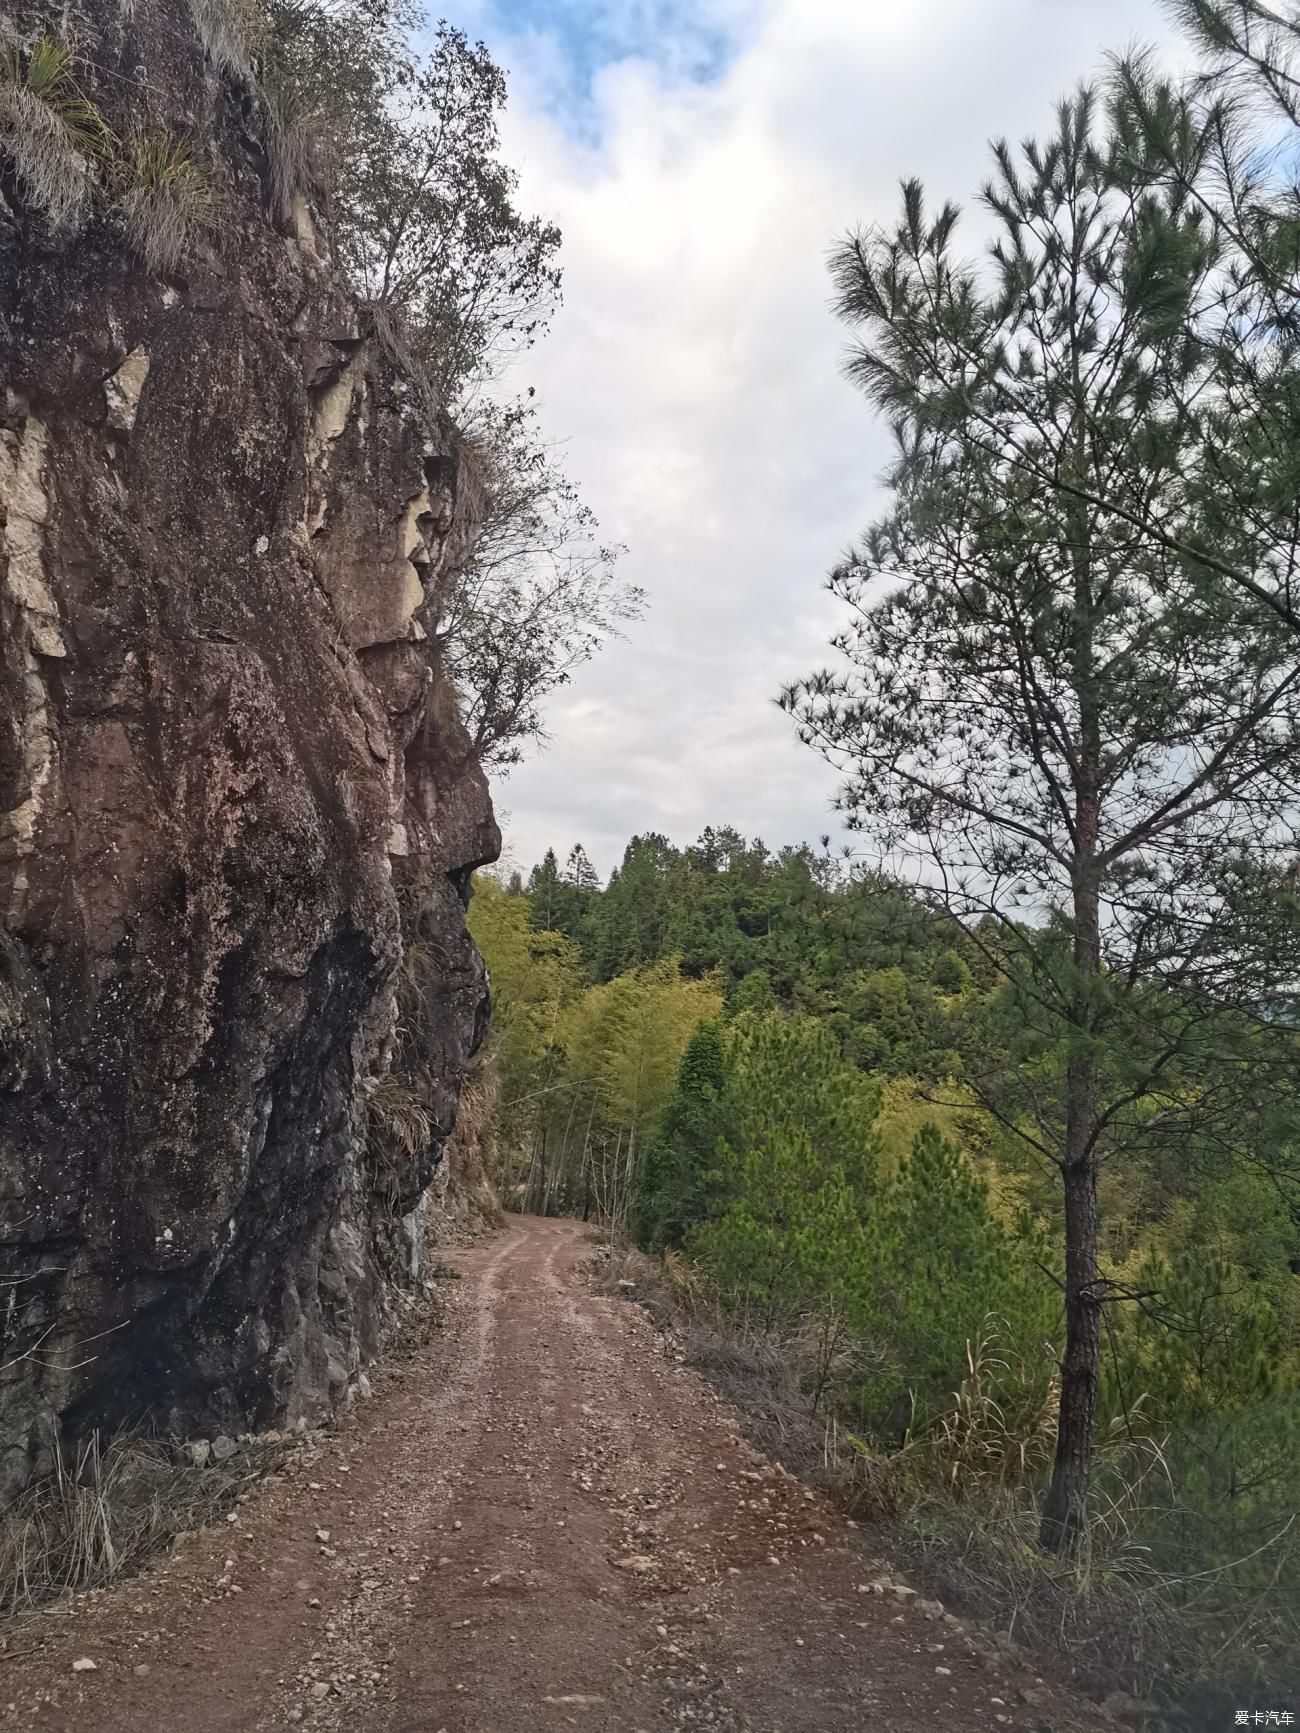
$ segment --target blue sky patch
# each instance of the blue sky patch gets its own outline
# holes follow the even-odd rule
[[[653,64],[673,83],[710,83],[722,77],[764,12],[763,0],[490,0],[487,5],[470,6],[474,16],[456,17],[461,8],[450,6],[447,11],[473,33],[483,34],[503,64],[521,71],[526,57],[531,72],[542,74],[548,109],[572,131],[585,136],[591,129],[590,97],[594,80],[603,68],[633,57]]]

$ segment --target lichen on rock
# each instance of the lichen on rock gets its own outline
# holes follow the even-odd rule
[[[223,217],[164,281],[130,253],[111,214],[92,214],[74,240],[42,230],[0,168],[0,1294],[0,1497],[45,1465],[58,1435],[146,1423],[183,1437],[245,1432],[328,1413],[375,1353],[388,1292],[418,1275],[415,1222],[485,1016],[485,977],[463,922],[469,873],[500,846],[485,782],[463,733],[431,630],[472,532],[469,480],[456,428],[427,414],[320,243],[276,226],[259,99],[237,61],[211,51],[165,0],[139,0],[78,18],[114,129],[143,66],[162,123],[187,132],[210,163]],[[397,1175],[375,1172],[366,1103],[394,1054],[395,983],[404,950],[400,899],[418,902],[425,960],[418,987],[427,1035],[418,1085],[427,1132]],[[18,28],[41,29],[40,7],[19,8]]]

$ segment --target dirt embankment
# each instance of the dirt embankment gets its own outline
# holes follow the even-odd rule
[[[374,1398],[254,1492],[230,1517],[114,1590],[79,1597],[12,1626],[0,1679],[0,1725],[83,1733],[255,1733],[292,1726],[351,1733],[542,1733],[575,1727],[619,1733],[691,1727],[770,1733],[1008,1729],[1080,1733],[1109,1725],[1082,1703],[989,1654],[988,1646],[920,1596],[870,1586],[890,1573],[871,1556],[863,1534],[743,1441],[736,1415],[694,1372],[676,1362],[639,1308],[594,1294],[580,1272],[589,1245],[577,1223],[516,1218],[494,1241],[456,1254],[446,1328],[378,1379]]]

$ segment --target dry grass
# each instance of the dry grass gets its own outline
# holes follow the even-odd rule
[[[429,368],[416,353],[402,309],[392,304],[371,301],[365,304],[379,349],[401,377],[422,423],[430,429],[445,430],[448,424],[446,406],[431,377]]]
[[[1018,1484],[1048,1472],[1054,1452],[1059,1401],[1059,1382],[1054,1372],[1045,1382],[1038,1367],[1002,1343],[1006,1328],[995,1319],[987,1319],[979,1339],[967,1343],[967,1376],[945,1409],[920,1433],[910,1432],[898,1455],[918,1483],[938,1486],[950,1497],[962,1502],[991,1488]],[[1050,1347],[1043,1349],[1049,1364],[1053,1364]]]
[[[118,201],[129,244],[151,270],[166,274],[180,263],[195,233],[214,224],[215,204],[209,172],[193,157],[187,141],[165,132],[138,131],[128,139],[115,167]]]
[[[456,1122],[447,1147],[449,1154],[454,1148],[468,1166],[471,1162],[481,1171],[486,1164],[485,1150],[492,1137],[500,1091],[498,1072],[489,1059],[485,1058],[465,1074],[458,1102]]]
[[[434,1129],[432,1116],[419,1090],[390,1070],[374,1081],[367,1097],[368,1121],[366,1147],[377,1190],[395,1211],[406,1192],[405,1180],[408,1169],[427,1149]]]
[[[303,102],[301,95],[290,81],[277,78],[272,71],[262,78],[262,91],[267,115],[271,178],[270,188],[273,208],[278,221],[287,219],[297,198],[306,194],[325,178],[323,150],[317,118]]]
[[[389,1071],[374,1081],[368,1097],[368,1105],[372,1127],[377,1128],[384,1138],[395,1144],[410,1158],[416,1157],[427,1147],[433,1132],[432,1117],[420,1094]]]
[[[420,1288],[412,1290],[398,1290],[389,1294],[381,1327],[381,1349],[377,1370],[380,1375],[387,1364],[407,1359],[435,1340],[444,1330],[446,1322],[446,1300],[438,1288],[443,1273],[436,1268],[425,1271],[425,1278]]]
[[[266,1441],[243,1445],[227,1461],[199,1468],[187,1460],[178,1462],[172,1449],[162,1443],[126,1436],[102,1445],[96,1433],[67,1461],[60,1460],[52,1477],[34,1484],[0,1515],[0,1612],[10,1614],[29,1610],[69,1590],[100,1586],[139,1567],[146,1557],[171,1538],[215,1520],[279,1455],[283,1447]]]
[[[590,1272],[593,1285],[598,1292],[611,1296],[635,1291],[635,1297],[647,1305],[661,1325],[675,1314],[673,1304],[663,1304],[668,1297],[663,1292],[660,1267],[655,1261],[621,1238],[610,1239],[602,1233],[602,1238],[595,1247]]]
[[[891,1515],[897,1506],[899,1479],[892,1467],[815,1407],[813,1389],[822,1375],[820,1337],[815,1327],[779,1339],[739,1326],[726,1314],[696,1266],[673,1250],[654,1260],[622,1240],[597,1245],[592,1278],[599,1291],[635,1298],[646,1308],[659,1328],[680,1344],[684,1357],[739,1409],[747,1438],[758,1448],[805,1481],[824,1489],[855,1516]]]
[[[208,57],[222,70],[234,70],[247,74],[250,68],[252,48],[260,39],[265,27],[264,13],[257,0],[189,0],[189,7],[199,38]]]
[[[861,1439],[813,1404],[807,1345],[792,1340],[776,1341],[727,1331],[724,1320],[706,1319],[698,1313],[683,1335],[687,1358],[740,1411],[746,1436],[760,1449],[806,1483],[818,1487],[855,1518],[872,1520],[895,1515],[903,1498],[904,1478],[893,1460],[872,1451]]]
[[[42,35],[26,52],[11,44],[0,53],[0,152],[10,160],[25,199],[57,231],[74,227],[89,204],[93,164],[107,156],[114,139],[94,104],[81,93],[75,79],[76,56],[71,44]]]
[[[430,1191],[429,1231],[431,1239],[449,1242],[474,1238],[482,1231],[500,1226],[504,1220],[500,1202],[488,1177],[495,1154],[496,1111],[499,1094],[499,1077],[490,1056],[484,1056],[466,1075],[461,1088],[454,1128],[445,1145]]]
[[[1038,1501],[1033,1486],[990,1490],[963,1504],[934,1493],[912,1496],[891,1535],[891,1547],[948,1602],[999,1627],[1030,1650],[1063,1652],[1081,1677],[1103,1690],[1119,1684],[1142,1700],[1166,1706],[1174,1726],[1211,1729],[1230,1724],[1232,1707],[1265,1695],[1289,1703],[1300,1693],[1300,1635],[1293,1602],[1272,1587],[1295,1563],[1295,1538],[1286,1534],[1273,1537],[1271,1585],[1239,1581],[1240,1567],[1258,1560],[1224,1559],[1207,1569],[1179,1571],[1156,1559],[1148,1537],[1162,1519],[1150,1482],[1159,1478],[1158,1453],[1150,1445],[1125,1461],[1113,1459],[1097,1473],[1094,1510],[1079,1557],[1071,1562],[1050,1558],[1037,1549]]]

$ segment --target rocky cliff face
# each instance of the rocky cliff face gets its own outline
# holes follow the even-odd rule
[[[88,62],[81,82],[120,132],[132,105],[193,141],[214,181],[217,221],[166,275],[144,268],[112,215],[92,204],[78,232],[52,240],[0,163],[0,1215],[0,1496],[46,1462],[57,1431],[146,1423],[186,1435],[290,1423],[336,1402],[373,1352],[387,1286],[414,1273],[421,1197],[454,1118],[460,1074],[485,1019],[484,973],[463,925],[468,873],[499,848],[484,779],[469,753],[429,633],[472,527],[467,470],[453,427],[428,416],[329,260],[307,207],[273,221],[264,120],[251,83],[176,0],[104,0],[81,15],[33,6],[17,27],[77,32]],[[376,1157],[369,1098],[388,1079],[404,924],[419,933],[423,1053],[414,1135]]]

